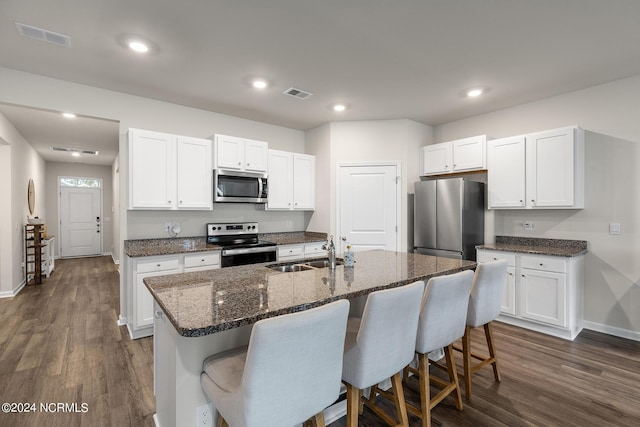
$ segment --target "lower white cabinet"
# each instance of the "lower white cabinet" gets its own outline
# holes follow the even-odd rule
[[[128,258],[129,286],[130,290],[128,294],[131,301],[128,310],[128,327],[131,338],[135,339],[153,335],[154,308],[153,298],[143,282],[145,278],[149,277],[176,274],[186,272],[214,269],[220,268],[220,251],[209,251],[189,254],[180,254],[146,257]]]
[[[314,242],[310,243],[285,245],[277,245],[277,257],[278,261],[285,261],[308,258],[319,258],[327,255],[327,251],[321,247],[327,242]]]
[[[499,259],[507,259],[509,265],[504,287],[500,320],[512,324],[567,339],[573,340],[583,328],[583,302],[584,256],[568,257],[539,255],[487,250],[477,250],[477,259],[479,263]]]

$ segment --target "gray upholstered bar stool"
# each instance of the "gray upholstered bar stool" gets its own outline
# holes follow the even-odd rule
[[[420,304],[424,289],[424,282],[420,281],[405,286],[373,292],[367,298],[362,318],[350,318],[347,330],[342,378],[347,387],[347,427],[357,427],[361,400],[387,423],[393,426],[398,425],[409,426],[400,375],[404,367],[413,359]],[[377,384],[391,377],[393,393],[386,393],[395,403],[398,421],[394,420],[376,405]],[[361,398],[362,390],[372,387],[369,399]]]
[[[470,401],[472,397],[472,376],[478,370],[489,365],[493,367],[494,376],[496,381],[501,381],[491,326],[492,321],[500,314],[503,291],[507,268],[507,260],[498,260],[479,264],[476,270],[470,297],[465,331],[462,342],[463,346],[464,376],[466,398]],[[471,329],[483,326],[487,345],[490,357],[484,357],[471,352]],[[481,361],[475,365],[471,364],[471,357]]]
[[[289,427],[304,422],[312,416],[316,425],[324,427],[323,409],[337,400],[341,383],[342,361],[347,320],[350,303],[346,300],[340,300],[320,307],[296,313],[269,318],[256,322],[253,328],[248,347],[231,350],[211,356],[204,361],[204,371],[201,375],[202,388],[218,410],[218,426],[247,427]]]
[[[418,357],[418,370],[406,368],[419,376],[419,382],[421,407],[417,408],[407,403],[407,409],[412,413],[422,418],[422,427],[431,426],[431,409],[452,392],[456,392],[456,405],[459,410],[463,409],[461,394],[453,354],[453,343],[461,338],[464,333],[470,292],[474,275],[472,271],[468,270],[459,273],[431,278],[426,285],[418,326],[415,351]],[[429,375],[429,366],[428,353],[444,347],[449,383],[437,377]],[[436,396],[430,399],[430,381],[444,387]]]

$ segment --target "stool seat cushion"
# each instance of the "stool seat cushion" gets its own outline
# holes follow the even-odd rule
[[[247,346],[243,346],[213,355],[205,359],[203,366],[204,373],[210,378],[213,383],[223,390],[231,392],[238,388],[241,384],[242,375],[245,367],[247,352]]]

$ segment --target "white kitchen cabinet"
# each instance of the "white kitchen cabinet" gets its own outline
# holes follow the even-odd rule
[[[292,245],[277,245],[277,257],[278,261],[286,261],[291,260],[300,259],[304,258],[304,244],[294,244]]]
[[[135,339],[153,335],[153,323],[154,319],[153,298],[143,282],[145,278],[149,277],[215,269],[220,268],[220,251],[206,251],[193,253],[143,257],[127,258],[128,284],[128,296],[130,303],[128,307],[128,315],[129,323],[127,324],[131,338]]]
[[[481,170],[486,168],[486,143],[487,139],[486,135],[471,137],[422,147],[421,158],[423,175],[434,175],[461,172],[476,170]]]
[[[526,195],[525,176],[526,161],[525,138],[522,136],[518,137],[505,138],[488,141],[488,206],[491,208],[524,208]]]
[[[584,209],[584,131],[576,126],[488,141],[488,207],[495,209],[521,208],[538,209]]]
[[[212,175],[211,140],[178,136],[177,141],[177,209],[212,209]]]
[[[321,247],[327,242],[314,242],[302,244],[280,245],[277,246],[277,257],[278,261],[283,261],[298,260],[308,258],[318,258],[327,256],[327,251]]]
[[[507,260],[507,274],[505,278],[501,308],[501,312],[505,314],[514,315],[516,314],[516,297],[515,286],[516,282],[515,271],[515,267],[516,263],[515,259],[515,255],[505,252],[497,251],[477,250],[477,262],[480,263],[503,259]]]
[[[269,179],[268,200],[266,209],[271,210],[313,210],[315,206],[315,156],[276,150],[269,150],[268,160],[269,164],[268,171]]]
[[[134,129],[129,129],[129,166],[130,184],[129,193],[130,201],[129,205],[130,209],[171,209],[175,206],[176,198],[175,190],[176,176],[175,149],[175,139],[173,135],[157,132]]]
[[[134,309],[133,318],[133,331],[139,331],[146,327],[152,327],[153,323],[153,298],[144,284],[143,278],[171,274],[175,274],[180,272],[180,266],[177,256],[163,256],[161,257],[145,257],[134,262],[134,270],[135,290],[133,294],[133,305]]]
[[[509,264],[502,304],[500,321],[567,339],[573,340],[583,328],[583,302],[584,256],[566,257],[484,250],[477,250],[478,263],[498,259],[507,259]]]
[[[268,143],[266,142],[231,136],[215,134],[214,163],[216,168],[253,172],[266,172],[268,163]]]
[[[211,141],[209,140],[136,129],[129,129],[129,171],[130,175],[129,202],[129,209],[192,210],[212,210],[212,184]]]

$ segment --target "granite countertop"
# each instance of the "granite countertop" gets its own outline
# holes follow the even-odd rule
[[[217,245],[207,244],[206,237],[187,237],[183,238],[161,238],[129,240],[124,240],[124,251],[127,256],[132,257],[154,256],[206,251],[214,251],[222,249]],[[259,239],[275,243],[278,245],[291,244],[297,244],[326,241],[326,233],[308,232],[283,232],[281,233],[263,233],[259,234]]]
[[[281,233],[263,233],[259,234],[259,239],[276,243],[277,245],[310,243],[315,242],[327,242],[327,233],[311,232],[283,232]]]
[[[206,237],[186,237],[184,238],[164,238],[150,239],[128,240],[124,240],[124,250],[126,255],[130,257],[136,257],[151,256],[208,251],[216,251],[222,248],[216,245],[207,244]]]
[[[356,266],[348,269],[339,264],[333,272],[327,268],[287,273],[278,272],[265,267],[271,263],[256,264],[166,276],[149,277],[144,279],[145,284],[180,335],[188,337],[198,337],[254,323],[261,319],[304,310],[344,298],[353,298],[365,295],[377,290],[395,287],[436,276],[475,268],[475,262],[408,253],[385,251],[356,252]]]
[[[545,255],[571,257],[582,255],[587,253],[588,249],[588,241],[578,240],[551,239],[545,238],[514,237],[512,236],[496,236],[496,243],[492,244],[477,246],[476,249],[482,249]]]

